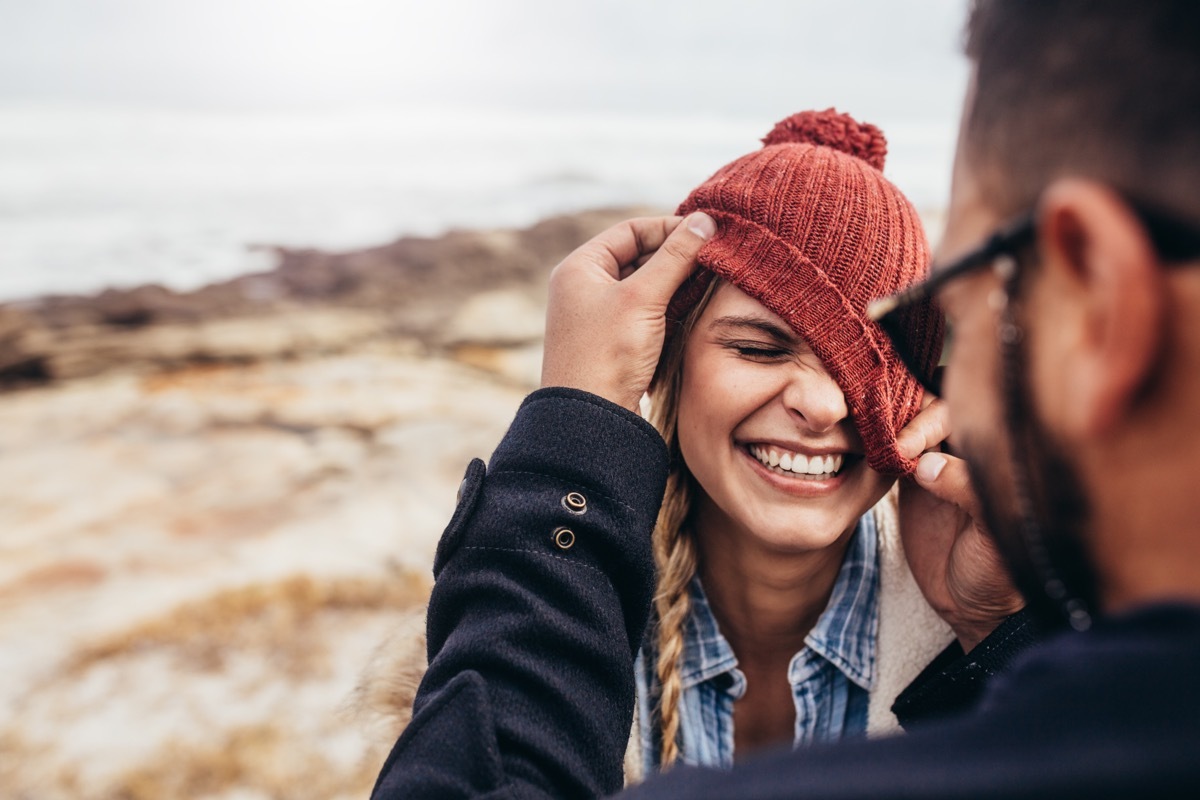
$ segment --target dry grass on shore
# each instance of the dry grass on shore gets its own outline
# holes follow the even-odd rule
[[[142,623],[79,649],[67,668],[76,674],[102,661],[130,654],[143,654],[152,649],[168,650],[192,668],[220,669],[230,652],[260,651],[289,675],[298,676],[318,668],[322,649],[311,635],[318,616],[335,612],[407,610],[426,602],[432,584],[424,574],[401,572],[385,580],[351,577],[319,581],[307,576],[295,576],[276,583],[260,584],[226,590]]]
[[[147,664],[171,664],[153,669],[179,686],[232,680],[247,703],[274,705],[275,712],[180,729],[153,740],[123,768],[98,774],[87,766],[63,759],[52,744],[28,739],[18,726],[0,732],[0,744],[9,768],[0,767],[0,786],[30,799],[91,798],[98,800],[192,800],[202,798],[314,800],[365,797],[391,744],[406,723],[412,699],[424,667],[423,611],[431,586],[426,573],[398,568],[380,576],[315,577],[304,575],[224,590],[173,609],[80,647],[46,685],[86,685],[106,676],[141,674]],[[347,692],[315,718],[304,718],[300,696],[312,688],[344,682],[337,668],[339,633],[378,629],[385,620],[387,633],[353,691]],[[297,695],[297,708],[262,700],[262,695],[277,696]],[[158,695],[183,708],[195,701],[183,694]],[[90,714],[114,714],[111,700],[91,709]],[[360,735],[346,739],[346,732],[356,730]],[[162,713],[180,712],[162,705]],[[297,727],[312,728],[297,736]]]
[[[367,797],[375,777],[373,769],[349,768],[336,764],[320,752],[298,749],[286,729],[279,725],[261,724],[231,730],[222,741],[193,744],[177,741],[167,742],[152,762],[142,764],[120,776],[111,787],[111,800],[163,800],[167,798],[195,798],[228,796],[236,788],[238,797],[257,797],[285,800],[328,800],[332,798]]]

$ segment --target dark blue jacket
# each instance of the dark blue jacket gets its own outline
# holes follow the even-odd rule
[[[469,466],[457,509],[438,548],[428,623],[429,669],[416,696],[412,721],[383,766],[373,798],[586,798],[616,793],[622,786],[622,761],[634,710],[633,660],[647,621],[654,578],[649,538],[664,488],[668,462],[662,440],[650,426],[631,413],[586,393],[550,388],[528,397],[487,469],[479,460]],[[1091,632],[1052,635],[1032,645],[1031,625],[1023,616],[1013,617],[967,657],[947,651],[897,701],[896,711],[909,732],[905,736],[763,755],[725,773],[680,767],[629,792],[630,798],[955,798],[1200,796],[1200,608],[1165,605],[1098,622]]]

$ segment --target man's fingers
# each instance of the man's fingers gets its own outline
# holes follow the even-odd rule
[[[981,508],[964,460],[942,453],[926,453],[919,461],[914,477],[917,483],[930,494],[945,502],[953,504],[971,516],[978,524],[982,525]]]
[[[896,441],[898,451],[904,458],[914,458],[940,444],[949,436],[951,429],[948,408],[943,401],[933,399],[898,435]]]
[[[637,263],[641,259],[654,253],[678,227],[681,217],[670,216],[631,219],[620,223],[600,233],[577,250],[575,255],[585,255],[589,261],[601,267],[615,279],[620,279],[622,269]],[[574,255],[566,260],[574,261]]]
[[[695,212],[684,219],[664,241],[651,258],[630,277],[629,281],[646,289],[650,295],[658,297],[665,307],[675,291],[693,271],[696,265],[696,257],[702,247],[716,233],[716,222],[703,212]]]

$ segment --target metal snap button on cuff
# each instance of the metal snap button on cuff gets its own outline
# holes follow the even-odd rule
[[[577,515],[583,515],[587,510],[587,500],[583,495],[577,492],[570,492],[562,498],[561,503],[564,508],[570,513]]]
[[[575,544],[575,535],[573,531],[564,527],[559,527],[554,530],[553,535],[553,539],[556,546],[563,551],[568,550]]]

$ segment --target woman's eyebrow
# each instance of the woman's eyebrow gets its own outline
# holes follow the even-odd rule
[[[796,336],[788,329],[780,326],[768,320],[757,317],[745,316],[725,316],[717,319],[711,324],[710,329],[724,328],[741,329],[750,329],[767,335],[781,342],[794,346],[797,342]]]

